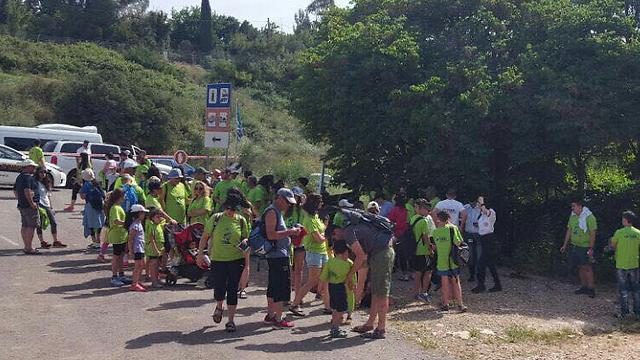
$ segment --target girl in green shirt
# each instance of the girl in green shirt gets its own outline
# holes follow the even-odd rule
[[[127,280],[124,276],[123,267],[123,257],[126,248],[128,232],[125,226],[125,212],[121,205],[124,200],[124,192],[120,189],[116,189],[109,196],[105,204],[105,212],[107,215],[106,222],[108,225],[108,230],[105,241],[113,246],[113,257],[111,263],[112,273],[111,286],[123,286]]]
[[[187,211],[187,215],[189,218],[189,224],[193,224],[198,223],[205,224],[211,212],[212,208],[212,201],[209,195],[209,189],[204,183],[200,181],[196,181],[194,188],[194,192],[195,198],[191,202],[189,206]]]
[[[158,273],[159,271],[159,264],[164,252],[164,239],[163,218],[161,213],[158,209],[154,209],[149,213],[149,217],[145,224],[145,255],[148,259],[149,273],[152,282],[151,287],[156,288],[162,287],[159,281]]]
[[[461,286],[460,285],[460,270],[451,257],[452,243],[455,247],[462,243],[462,237],[458,228],[449,222],[450,216],[448,212],[444,211],[439,211],[436,216],[436,224],[437,228],[433,231],[432,237],[436,247],[437,257],[437,274],[441,277],[442,293],[442,298],[441,311],[448,311],[450,302],[452,298],[456,300],[460,312],[466,312],[467,308],[463,303]],[[453,239],[451,235],[453,232]]]

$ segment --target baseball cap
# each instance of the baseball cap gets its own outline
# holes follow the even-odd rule
[[[277,195],[280,196],[284,197],[290,204],[295,204],[297,203],[293,193],[290,189],[284,188],[282,188],[277,191]]]
[[[135,204],[131,206],[130,211],[131,212],[149,212],[143,205],[139,204]]]
[[[174,179],[181,178],[183,177],[182,172],[179,168],[173,168],[169,173],[167,176],[167,179]]]
[[[346,199],[341,199],[338,204],[339,207],[344,208],[351,208],[354,206]]]
[[[138,164],[135,160],[129,159],[128,159],[124,161],[122,166],[124,170],[125,169],[134,168],[138,166]]]
[[[368,209],[375,209],[379,211],[380,209],[378,202],[372,201],[368,203],[367,208]]]
[[[33,160],[29,159],[25,159],[21,164],[22,167],[26,167],[31,166],[36,167],[37,165]]]

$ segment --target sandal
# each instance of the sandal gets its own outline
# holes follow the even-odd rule
[[[216,307],[213,314],[212,315],[213,320],[215,323],[219,323],[222,321],[223,309],[219,308]]]
[[[365,325],[361,325],[353,328],[352,331],[358,333],[363,334],[368,332],[374,330],[374,327],[372,326]]]
[[[362,337],[369,339],[386,339],[385,330],[383,330],[375,329],[373,332],[369,333],[362,334]]]
[[[334,312],[330,309],[324,308],[323,310],[323,314],[326,315],[332,315],[333,313]]]
[[[54,243],[53,241],[53,247],[56,248],[66,248],[67,246],[67,245],[59,241],[55,241]]]
[[[45,241],[41,241],[40,244],[40,248],[44,249],[48,249],[51,248],[51,244],[50,244]]]
[[[235,332],[236,330],[236,326],[234,322],[232,320],[225,325],[225,328],[226,332],[231,333]]]
[[[42,253],[36,250],[29,250],[23,249],[23,253],[26,255],[42,255]]]

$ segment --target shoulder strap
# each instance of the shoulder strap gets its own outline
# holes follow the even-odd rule
[[[417,224],[417,223],[425,218],[421,216],[418,216],[414,221],[410,223],[410,227],[409,231],[410,231],[412,236],[416,236],[413,233],[414,228]],[[419,239],[415,239],[416,243],[420,242],[421,238],[417,238]]]

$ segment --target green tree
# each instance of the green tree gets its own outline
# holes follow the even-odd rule
[[[202,52],[206,53],[210,52],[213,48],[212,23],[211,6],[210,8],[209,0],[202,0],[201,5],[201,10],[199,28],[198,34],[199,40],[199,47]]]

